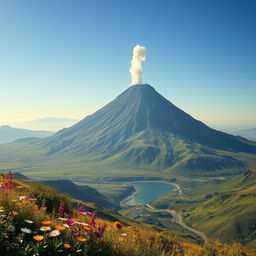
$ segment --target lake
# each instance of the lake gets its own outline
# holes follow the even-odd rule
[[[174,190],[174,188],[172,185],[160,182],[137,182],[132,184],[135,188],[139,190],[140,192],[136,194],[133,198],[129,200],[124,203],[126,205],[143,205],[148,203],[151,201],[156,199],[161,196]]]

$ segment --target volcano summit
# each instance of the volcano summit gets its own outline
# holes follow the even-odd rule
[[[195,119],[174,105],[158,93],[154,88],[147,84],[138,84],[130,87],[111,102],[93,114],[85,118],[71,127],[61,130],[52,136],[45,139],[37,139],[21,140],[0,149],[0,163],[7,159],[9,169],[21,162],[29,171],[32,165],[39,169],[45,169],[53,171],[61,166],[61,173],[67,174],[65,168],[73,169],[74,174],[77,170],[80,174],[86,174],[89,166],[91,171],[100,172],[102,176],[107,177],[108,171],[113,169],[120,170],[138,170],[132,173],[126,173],[126,176],[137,174],[139,175],[141,170],[148,175],[216,175],[233,173],[244,167],[249,167],[256,164],[256,144],[241,137],[232,135],[212,129],[203,123]]]
[[[62,157],[68,161],[68,159],[78,159],[85,166],[89,163],[100,163],[104,166],[141,169],[151,171],[163,171],[169,173],[175,173],[192,175],[198,173],[219,173],[220,170],[237,169],[244,167],[256,162],[256,144],[241,137],[231,135],[210,128],[175,106],[157,92],[154,88],[147,84],[139,84],[130,87],[111,102],[93,114],[85,118],[73,126],[62,130],[49,138],[30,142],[30,146],[38,148],[44,152],[44,157],[52,159]]]

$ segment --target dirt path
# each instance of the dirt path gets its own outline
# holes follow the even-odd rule
[[[189,226],[183,222],[181,214],[179,214],[176,210],[162,209],[162,211],[169,213],[173,216],[172,221],[180,225],[184,228],[197,235],[205,242],[203,243],[208,243],[208,239],[204,233],[197,230]],[[148,204],[146,204],[147,207],[153,209],[157,209],[152,206]],[[157,210],[159,210],[158,208]]]
[[[197,230],[189,226],[183,222],[181,214],[179,214],[176,210],[172,210],[164,209],[166,210],[162,210],[164,211],[171,214],[173,217],[172,221],[175,222],[191,232],[199,236],[204,242],[204,243],[208,243],[208,239],[204,233]]]

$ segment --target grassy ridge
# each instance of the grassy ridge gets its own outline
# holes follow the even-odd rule
[[[163,232],[156,232],[147,225],[143,225],[130,221],[126,225],[122,225],[124,218],[120,219],[121,222],[111,222],[105,219],[96,218],[95,214],[88,212],[89,206],[85,204],[85,208],[80,204],[79,211],[71,206],[72,203],[68,197],[58,193],[52,188],[36,184],[27,185],[18,181],[13,181],[9,179],[3,178],[1,183],[5,189],[1,190],[1,200],[2,204],[1,209],[0,224],[0,250],[3,255],[42,255],[46,256],[51,255],[59,255],[122,256],[146,256],[150,255],[155,256],[181,256],[186,255],[195,256],[202,255],[206,256],[215,255],[238,256],[242,255],[247,256],[256,256],[238,244],[230,246],[216,242],[211,243],[205,246],[201,246],[186,242],[174,234]],[[59,202],[64,200],[64,209],[60,210]],[[64,218],[58,219],[58,214],[64,214]],[[76,199],[72,201],[82,203]]]
[[[256,244],[256,219],[255,215],[256,207],[255,203],[256,193],[256,174],[255,170],[248,170],[247,172],[229,179],[214,179],[210,181],[201,180],[193,181],[184,180],[179,182],[182,184],[183,194],[180,196],[175,192],[170,193],[154,201],[153,206],[160,208],[165,208],[176,209],[182,212],[185,222],[206,233],[211,239],[219,239],[228,243],[230,243],[236,240],[251,248]]]

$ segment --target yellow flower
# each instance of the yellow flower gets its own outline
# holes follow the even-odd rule
[[[39,229],[42,231],[50,231],[51,229],[51,227],[49,226],[43,226]]]
[[[44,236],[40,235],[35,235],[37,236],[33,236],[33,239],[37,241],[42,241],[44,238]]]

